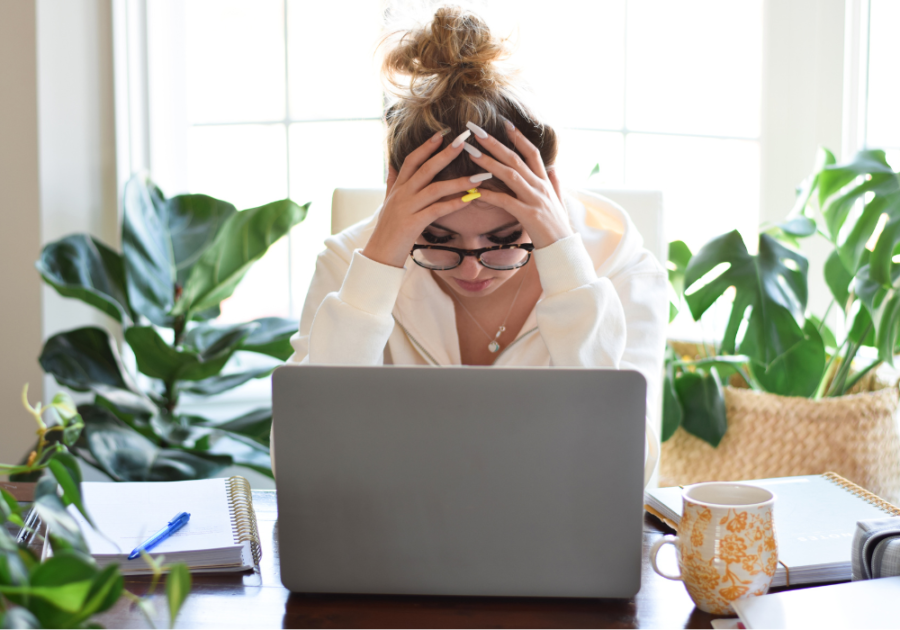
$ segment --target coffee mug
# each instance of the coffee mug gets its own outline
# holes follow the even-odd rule
[[[650,558],[653,569],[664,578],[683,581],[690,596],[700,610],[714,614],[733,614],[732,601],[766,594],[775,573],[778,560],[776,539],[773,521],[773,507],[775,496],[772,492],[752,485],[729,482],[707,482],[686,487],[683,492],[683,510],[677,536],[666,535],[651,547]],[[676,550],[681,575],[668,575],[657,566],[657,554],[661,547],[671,543]]]

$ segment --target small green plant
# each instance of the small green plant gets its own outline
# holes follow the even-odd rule
[[[43,562],[29,546],[19,544],[5,526],[7,522],[26,528],[23,512],[15,498],[0,488],[0,628],[74,628],[97,627],[91,618],[109,609],[124,595],[138,604],[145,613],[151,626],[154,612],[149,598],[162,573],[168,572],[166,589],[172,625],[190,589],[190,573],[183,563],[164,567],[160,561],[150,561],[155,574],[147,597],[139,598],[124,589],[124,581],[117,564],[99,570],[91,556],[77,523],[67,511],[73,505],[92,526],[94,524],[82,499],[80,466],[69,449],[77,442],[85,426],[71,398],[65,393],[58,393],[49,405],[29,405],[26,386],[23,392],[23,403],[37,424],[37,445],[22,465],[0,464],[0,474],[40,474],[36,487],[34,508],[47,528],[46,538],[54,554]],[[40,533],[35,532],[39,542],[43,540]]]
[[[729,314],[724,336],[710,346],[703,345],[700,358],[679,356],[671,346],[667,352],[662,439],[667,440],[679,426],[716,447],[727,429],[722,386],[737,373],[750,388],[780,395],[819,398],[846,395],[858,382],[884,362],[892,364],[900,349],[900,176],[887,162],[883,150],[864,150],[847,163],[837,164],[834,155],[822,149],[813,174],[800,186],[796,204],[783,223],[761,227],[756,254],[751,254],[737,230],[720,236],[703,246],[694,256],[680,240],[669,245],[669,277],[679,303],[687,306],[696,322],[716,303],[725,304]],[[821,318],[807,311],[809,261],[799,250],[799,240],[820,234],[832,247],[822,272],[833,299]],[[844,325],[840,341],[824,322],[830,313],[837,310]],[[868,358],[860,365],[861,349],[869,346]]]
[[[283,360],[292,354],[289,338],[297,329],[296,320],[273,317],[232,325],[216,324],[220,303],[230,296],[251,266],[265,254],[269,247],[305,218],[309,204],[300,206],[287,199],[238,212],[232,204],[204,195],[180,195],[168,199],[147,178],[135,176],[125,186],[120,254],[89,235],[74,234],[45,246],[36,265],[44,280],[62,295],[84,301],[120,323],[139,375],[126,368],[113,335],[99,327],[85,327],[60,333],[47,340],[39,358],[41,366],[64,387],[93,394],[93,403],[78,408],[85,425],[80,439],[70,447],[74,453],[118,481],[156,481],[206,478],[235,463],[272,476],[268,445],[272,409],[267,406],[224,422],[182,412],[179,406],[183,395],[213,397],[253,379],[268,377],[276,363],[250,369],[232,369],[234,356],[247,352]]]

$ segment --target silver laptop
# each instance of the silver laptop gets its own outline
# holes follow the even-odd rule
[[[294,592],[449,595],[631,598],[640,589],[645,408],[645,380],[638,372],[563,368],[446,368],[282,366],[272,376],[280,567],[283,585]]]

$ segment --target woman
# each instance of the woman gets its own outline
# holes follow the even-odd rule
[[[327,249],[320,255],[293,344],[295,363],[371,365],[386,364],[421,365],[575,366],[638,369],[648,381],[648,410],[658,407],[667,310],[666,274],[648,251],[624,211],[607,200],[585,193],[564,196],[553,169],[558,139],[550,127],[539,122],[520,95],[513,75],[502,70],[506,49],[477,16],[456,8],[441,8],[427,27],[405,32],[386,54],[383,70],[399,96],[387,110],[389,170],[385,203],[374,217],[326,240]],[[648,477],[655,464],[656,434],[648,425]]]

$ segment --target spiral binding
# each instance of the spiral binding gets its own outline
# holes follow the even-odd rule
[[[826,472],[822,476],[884,512],[893,516],[900,516],[900,509],[867,490],[833,472]]]
[[[258,566],[262,553],[257,526],[256,516],[253,508],[251,487],[248,481],[242,476],[232,476],[226,480],[227,493],[234,540],[238,544],[249,542],[254,564]]]

